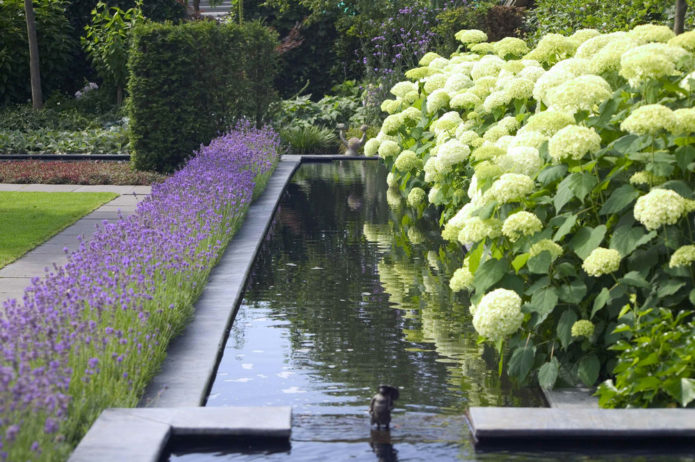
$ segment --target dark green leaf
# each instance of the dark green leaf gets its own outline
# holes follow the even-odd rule
[[[663,283],[659,284],[657,293],[658,297],[663,298],[674,294],[681,288],[685,285],[685,282],[680,281],[676,279],[668,279]]]
[[[570,188],[566,178],[559,184],[555,195],[553,201],[555,208],[558,214],[564,206],[574,197],[574,194]]]
[[[525,311],[537,314],[535,325],[537,326],[542,323],[553,310],[557,304],[558,300],[557,290],[551,286],[534,292],[530,301],[525,306]]]
[[[597,178],[593,174],[585,172],[574,173],[568,177],[569,183],[568,187],[574,194],[578,198],[583,202],[584,199],[591,191],[598,182]]]
[[[509,266],[507,260],[502,260],[490,259],[481,264],[476,271],[474,275],[474,286],[477,291],[481,293],[486,291],[490,287],[499,281],[505,274],[509,270]]]
[[[577,220],[577,215],[569,215],[559,227],[554,236],[553,235],[553,240],[557,242],[558,241],[562,240],[563,237],[569,233],[572,229]]]
[[[558,291],[559,299],[567,303],[577,304],[581,302],[584,298],[587,292],[587,287],[583,280],[584,279],[572,279],[568,284],[564,284],[559,287]]]
[[[677,164],[682,171],[685,172],[689,170],[689,165],[695,161],[695,147],[691,146],[683,146],[675,151],[675,156]]]
[[[569,248],[571,249],[583,260],[597,247],[600,245],[605,235],[607,229],[605,225],[600,225],[595,228],[585,227],[578,230],[568,244]]]
[[[617,226],[611,237],[609,247],[616,250],[624,257],[628,256],[638,247],[652,240],[657,234],[654,230],[647,234],[643,226],[633,227],[627,225]]]
[[[572,325],[576,322],[578,318],[575,312],[570,309],[566,309],[561,316],[558,322],[556,330],[557,336],[561,343],[562,347],[566,349],[571,342],[572,338],[571,333],[571,329]]]
[[[649,288],[650,286],[649,284],[639,272],[635,271],[631,271],[621,278],[620,282],[624,284],[636,287],[645,288]]]
[[[526,263],[528,269],[531,273],[538,274],[546,274],[552,262],[552,255],[547,251],[542,251],[541,253],[535,256],[528,259]]]
[[[594,300],[592,311],[590,317],[592,319],[595,313],[602,309],[610,299],[610,291],[604,287],[599,293]]]
[[[598,358],[595,354],[584,355],[579,361],[577,373],[581,381],[587,386],[593,386],[598,378],[600,367],[600,362]]]
[[[603,215],[613,214],[621,212],[626,207],[639,197],[640,193],[633,186],[626,184],[616,189],[615,189],[611,195],[601,208],[599,213]]]
[[[554,356],[551,360],[545,363],[539,368],[538,375],[538,381],[540,386],[545,389],[552,389],[557,379],[559,368],[559,364],[556,358]]]
[[[494,210],[497,205],[497,201],[491,201],[484,206],[478,209],[471,214],[473,216],[477,216],[481,218],[481,219],[485,219],[490,218]]]
[[[672,190],[676,192],[683,197],[687,198],[691,198],[692,194],[692,190],[688,184],[683,181],[677,180],[672,180],[659,185],[659,188],[668,189]]]
[[[516,378],[520,381],[523,382],[533,366],[536,350],[535,346],[526,346],[515,349],[509,362],[508,371],[509,375]]]
[[[564,178],[567,172],[567,165],[556,165],[554,166],[547,167],[541,171],[538,175],[537,179],[543,186],[547,186],[547,185],[563,178]]]

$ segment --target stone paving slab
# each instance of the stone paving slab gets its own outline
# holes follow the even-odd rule
[[[118,462],[122,461],[135,462],[158,462],[170,438],[197,436],[201,435],[219,437],[289,438],[291,433],[291,407],[224,407],[214,408],[194,407],[190,408],[125,409],[121,408],[105,410],[95,422],[70,457],[68,462]]]
[[[485,407],[471,407],[468,412],[469,419],[474,439],[478,443],[507,440],[582,439],[590,438],[601,439],[632,438],[695,438],[695,409],[601,409],[517,408]]]
[[[599,409],[598,398],[593,395],[594,390],[587,388],[578,387],[576,388],[559,388],[551,390],[542,389],[547,402],[551,408],[575,409],[580,408]]]
[[[204,405],[217,365],[217,359],[223,347],[249,272],[258,249],[262,243],[278,202],[286,184],[302,159],[288,159],[284,155],[262,195],[251,205],[242,225],[229,244],[219,263],[211,272],[205,288],[196,303],[193,317],[181,335],[172,341],[159,374],[151,381],[139,406],[166,408],[200,406]]]

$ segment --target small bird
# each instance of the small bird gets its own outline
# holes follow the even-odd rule
[[[372,398],[369,409],[369,412],[371,416],[371,425],[376,424],[377,426],[377,430],[381,430],[381,425],[384,425],[386,430],[388,430],[391,419],[391,411],[394,407],[394,401],[399,398],[399,392],[397,388],[387,385],[380,385],[378,393]]]

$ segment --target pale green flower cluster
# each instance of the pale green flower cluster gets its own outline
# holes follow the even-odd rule
[[[518,331],[521,326],[524,316],[521,310],[522,299],[516,292],[506,289],[496,289],[484,295],[474,310],[473,325],[476,330],[480,335],[493,342],[499,340],[503,339]]]
[[[421,169],[423,165],[422,160],[418,157],[416,153],[410,150],[405,150],[400,153],[396,159],[395,164],[396,169],[402,172],[408,172],[412,170],[417,170]]]
[[[416,187],[412,188],[407,197],[407,202],[409,206],[413,207],[417,207],[424,202],[427,196],[426,192],[421,188]]]
[[[662,25],[644,24],[646,25],[639,25],[633,28],[627,35],[638,43],[641,44],[645,44],[651,42],[667,42],[675,37],[675,35],[669,27]]]
[[[529,49],[525,41],[514,37],[507,37],[493,44],[493,49],[496,55],[502,58],[517,57],[523,56],[529,52]]]
[[[695,131],[695,108],[683,108],[681,109],[676,109],[673,113],[676,119],[676,126],[673,132],[674,134],[685,135],[692,135]]]
[[[502,228],[502,234],[514,242],[523,236],[530,236],[541,230],[543,226],[541,221],[535,214],[524,211],[520,211],[509,216],[504,222]]]
[[[653,135],[658,134],[662,129],[671,132],[677,131],[678,123],[675,113],[669,108],[660,104],[652,104],[643,106],[635,110],[621,123],[620,128],[625,131],[633,134],[642,135]]]
[[[501,224],[499,220],[493,218],[484,220],[479,217],[475,216],[467,219],[458,235],[458,240],[461,244],[468,245],[476,243],[486,238],[493,239],[500,236],[501,232]]]
[[[427,97],[426,104],[427,112],[431,114],[437,112],[441,109],[444,109],[448,107],[450,99],[450,95],[443,89],[439,89],[435,90]]]
[[[595,326],[591,321],[587,320],[578,320],[572,325],[571,329],[571,333],[572,337],[584,337],[590,339],[593,335],[595,330]]]
[[[637,185],[635,186],[641,185],[654,186],[665,182],[667,178],[655,175],[651,172],[645,171],[638,171],[631,176],[629,180],[630,184]]]
[[[610,86],[602,77],[594,75],[582,75],[561,84],[549,90],[546,99],[551,109],[572,114],[582,110],[593,112],[597,112],[599,105],[612,96],[612,90]]]
[[[673,47],[661,44],[647,44],[629,50],[622,54],[620,61],[620,75],[629,81],[631,86],[636,87],[649,80],[679,74],[676,70],[676,57],[681,56],[687,52],[679,47]]]
[[[491,199],[496,201],[501,204],[512,202],[516,202],[528,195],[534,190],[534,181],[528,176],[523,174],[509,173],[505,173],[496,181],[492,185],[486,194]]]
[[[464,261],[464,265],[456,270],[452,276],[449,283],[450,288],[454,292],[458,292],[472,288],[474,277],[470,271],[468,266],[467,261]]]
[[[439,147],[435,161],[435,167],[438,173],[443,174],[448,173],[451,169],[452,166],[467,160],[470,154],[470,148],[455,138],[448,141]]]
[[[670,268],[681,267],[686,267],[691,265],[695,260],[695,245],[685,245],[677,249],[670,258],[669,265]]]
[[[381,142],[378,148],[378,153],[380,157],[385,158],[391,157],[395,156],[399,154],[401,150],[399,145],[396,141],[390,140],[386,140]]]
[[[550,156],[557,163],[568,159],[573,160],[580,160],[587,155],[596,153],[601,148],[601,140],[600,136],[594,129],[576,125],[568,125],[560,130],[550,138],[548,146]]]
[[[587,274],[593,277],[597,277],[617,271],[619,268],[622,257],[618,251],[614,249],[608,249],[600,247],[594,249],[584,261],[582,267]]]
[[[482,31],[474,29],[468,30],[461,30],[457,32],[454,36],[457,40],[464,44],[476,44],[482,42],[486,42],[488,38],[486,33]]]
[[[543,161],[540,156],[538,151],[535,147],[520,146],[516,147],[508,147],[507,154],[499,157],[496,162],[499,170],[510,173],[517,173],[532,177],[536,175],[543,165]],[[475,172],[478,173],[477,167]]]
[[[550,254],[553,261],[563,254],[563,250],[561,246],[553,241],[549,239],[543,239],[532,245],[529,251],[530,257],[534,257],[539,255],[543,252],[546,251]]]
[[[666,225],[673,225],[687,212],[685,199],[674,191],[665,189],[655,188],[648,193],[638,198],[634,207],[634,217],[649,230],[654,230]]]

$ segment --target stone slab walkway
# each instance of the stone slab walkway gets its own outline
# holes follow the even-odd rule
[[[52,268],[53,264],[61,266],[67,262],[66,247],[71,252],[79,247],[78,235],[87,240],[96,231],[96,225],[106,221],[112,222],[117,220],[120,212],[124,217],[133,213],[138,203],[150,194],[151,186],[86,185],[9,184],[0,184],[0,191],[45,192],[112,192],[120,195],[93,211],[14,262],[0,269],[0,307],[5,300],[12,298],[21,299],[25,288],[30,285],[31,277],[42,276],[47,268]]]

